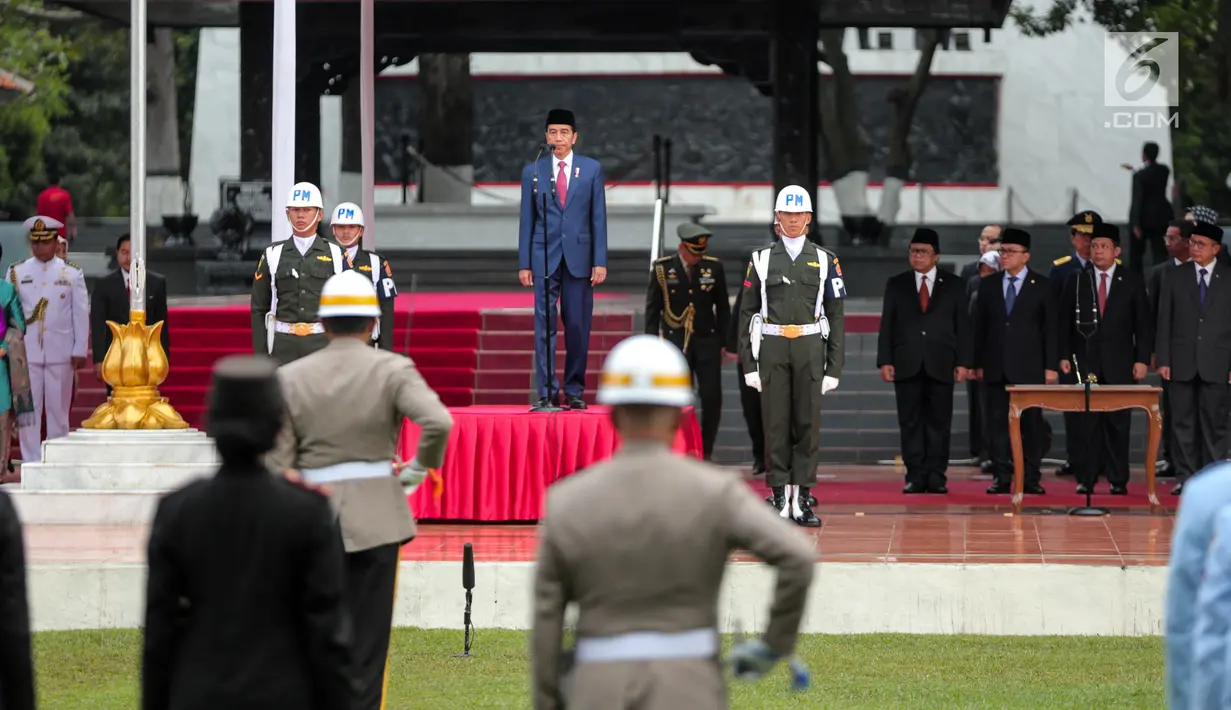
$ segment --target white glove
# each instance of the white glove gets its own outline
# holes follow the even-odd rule
[[[837,388],[839,384],[839,379],[834,377],[823,376],[821,394],[824,395]]]
[[[404,492],[408,495],[412,494],[425,479],[427,476],[427,471],[418,462],[416,457],[402,466],[397,477],[403,488]]]
[[[745,373],[744,377],[746,385],[760,392],[762,388],[761,380],[758,372],[754,371]]]

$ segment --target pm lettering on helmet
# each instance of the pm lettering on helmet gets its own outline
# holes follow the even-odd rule
[[[785,204],[788,206],[803,206],[804,202],[803,199],[803,195],[796,193],[790,193],[785,196]]]
[[[353,218],[355,214],[354,210],[349,208],[339,208],[337,212],[337,218]]]
[[[302,200],[303,201],[310,201],[312,198],[312,191],[308,190],[297,189],[293,191],[292,199],[296,201]]]

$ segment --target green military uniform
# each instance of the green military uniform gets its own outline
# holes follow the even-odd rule
[[[712,232],[699,224],[685,222],[676,229],[686,251],[700,260],[689,266],[680,252],[654,261],[646,298],[646,333],[660,336],[681,348],[692,372],[701,408],[701,427],[704,459],[711,460],[721,419],[722,399],[721,379],[722,351],[730,319],[730,306],[723,264],[718,258],[704,254]]]
[[[818,458],[821,397],[824,377],[839,379],[844,362],[844,286],[837,256],[805,240],[801,252],[793,261],[782,241],[754,254],[754,258],[769,253],[763,288],[768,302],[762,305],[762,278],[751,262],[744,281],[740,312],[740,357],[746,372],[759,374],[767,456],[767,482],[773,492],[771,502],[782,510],[786,486],[798,486],[799,514],[788,515],[804,525],[820,525],[809,506]],[[765,333],[760,344],[759,357],[754,357],[750,327],[763,319],[765,330],[780,330],[778,334]],[[802,326],[818,328],[817,298],[822,298],[823,317],[828,323],[828,337],[818,334],[801,334]]]
[[[324,348],[328,341],[317,319],[320,298],[325,282],[344,267],[340,260],[344,258],[341,248],[332,241],[317,235],[305,253],[300,254],[293,237],[273,245],[263,253],[254,276],[251,300],[251,311],[254,353],[267,354],[281,364],[286,364]],[[278,295],[272,326],[274,331],[272,352],[268,346],[267,317],[274,299],[274,289]],[[270,254],[273,249],[280,249],[275,275],[270,273]]]
[[[350,249],[343,247],[346,257],[345,269],[358,271],[371,280],[380,300],[381,314],[378,327],[373,335],[372,346],[389,351],[393,351],[394,311],[397,290],[388,261],[384,257],[357,246]]]

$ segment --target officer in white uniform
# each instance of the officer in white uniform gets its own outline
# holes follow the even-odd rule
[[[89,331],[89,299],[82,271],[56,256],[56,240],[61,222],[42,216],[36,216],[26,221],[33,257],[9,266],[8,275],[19,295],[27,323],[26,344],[36,423],[46,412],[48,440],[69,433],[69,417],[76,371],[85,363]],[[37,425],[19,429],[22,461],[41,461],[41,427]]]
[[[334,238],[345,252],[345,269],[355,270],[371,280],[380,300],[381,314],[377,327],[373,331],[373,346],[393,351],[394,305],[397,291],[388,261],[377,253],[364,250],[361,243],[366,226],[361,208],[356,203],[340,203],[331,213],[330,227]]]

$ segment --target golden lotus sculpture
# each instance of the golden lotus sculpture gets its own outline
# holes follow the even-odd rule
[[[159,337],[166,323],[160,321],[152,326],[146,325],[144,311],[131,311],[129,323],[123,325],[108,320],[106,324],[114,336],[102,363],[102,379],[114,389],[107,402],[101,404],[83,424],[83,428],[105,430],[163,430],[186,429],[188,425],[169,403],[167,399],[159,394],[158,386],[164,382],[169,372],[169,363]]]

